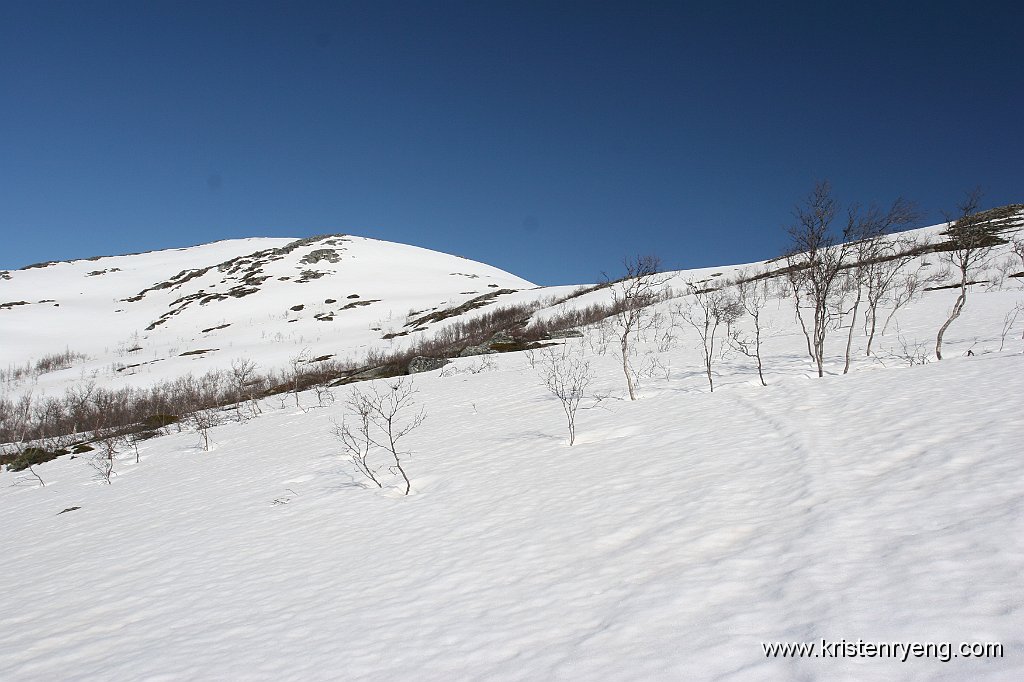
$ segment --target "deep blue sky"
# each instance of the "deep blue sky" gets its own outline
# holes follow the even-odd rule
[[[868,204],[907,196],[935,222],[972,186],[985,188],[987,206],[1024,201],[1024,14],[1020,2],[739,2],[280,2],[0,1],[0,268],[40,261],[181,246],[233,237],[346,232],[415,244],[482,260],[543,284],[591,282],[632,253],[657,253],[671,267],[693,267],[777,256],[792,208],[820,177],[831,180],[840,199]]]

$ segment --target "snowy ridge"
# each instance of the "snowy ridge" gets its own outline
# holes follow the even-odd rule
[[[932,344],[956,292],[933,287],[899,310],[869,358],[863,333],[854,334],[852,371],[841,375],[846,330],[829,336],[827,377],[816,378],[789,297],[773,295],[764,310],[766,387],[761,386],[750,359],[733,351],[718,359],[714,394],[701,373],[695,331],[673,321],[687,282],[727,280],[740,266],[675,273],[669,284],[680,294],[655,306],[663,321],[638,344],[640,400],[625,400],[620,361],[602,324],[564,343],[593,367],[594,379],[578,416],[576,444],[567,446],[564,415],[537,375],[543,352],[464,358],[413,379],[428,419],[408,437],[412,495],[369,487],[344,456],[333,431],[350,387],[336,388],[337,402],[321,409],[308,393],[299,409],[289,399],[263,399],[261,416],[212,428],[210,452],[200,450],[195,432],[174,430],[119,455],[111,485],[98,481],[82,457],[64,457],[36,467],[45,488],[26,472],[0,472],[0,516],[7,541],[0,563],[8,597],[0,605],[0,679],[505,680],[849,680],[1020,679],[1024,672],[1024,527],[1021,395],[1024,391],[1024,319],[1007,316],[1024,299],[1019,260],[1002,246],[946,339],[946,360],[911,366],[908,346]],[[344,330],[344,344],[379,343],[369,306],[349,309],[365,323],[337,327],[309,316],[271,320],[261,307],[285,308],[297,291],[345,302],[327,276],[300,284],[276,277],[302,275],[297,260],[323,245],[317,242],[264,266],[266,292],[190,306],[150,332],[147,342],[207,343],[192,330],[218,321],[215,305],[238,307],[223,334],[295,327]],[[493,305],[564,296],[573,288],[539,289],[492,268],[435,254],[429,295],[400,294],[358,250],[385,247],[347,237],[335,277],[348,270],[362,285],[360,300],[380,298],[403,324],[410,308],[459,304],[490,283],[517,290]],[[251,241],[210,246],[209,258],[180,261],[89,297],[109,307],[187,269],[212,268],[200,276],[143,295],[135,323],[156,318],[183,295],[221,291],[218,264],[283,245]],[[762,642],[876,641],[881,642],[999,642],[1004,656],[973,659],[767,658]],[[230,348],[251,350],[263,363],[295,351],[240,335]],[[535,318],[608,300],[606,288],[536,311]],[[45,324],[25,306],[1,311],[27,328]],[[907,267],[941,274],[941,255],[926,254]],[[108,333],[112,344],[134,329],[130,324]],[[11,360],[31,357],[28,344],[10,354]],[[110,268],[92,262],[50,268]]]

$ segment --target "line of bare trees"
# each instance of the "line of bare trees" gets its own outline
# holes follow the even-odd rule
[[[947,275],[942,271],[925,276],[920,267],[910,272],[907,267],[923,254],[934,252],[956,273],[957,298],[936,336],[935,358],[941,360],[944,334],[965,309],[970,285],[990,263],[994,247],[1009,243],[1003,235],[1024,226],[1024,213],[1019,205],[983,211],[980,190],[969,191],[954,215],[946,215],[946,241],[931,243],[899,233],[922,219],[913,205],[900,197],[886,211],[875,207],[864,210],[854,204],[843,211],[827,182],[820,182],[794,213],[795,221],[788,229],[791,245],[785,257],[787,282],[795,302],[795,314],[805,337],[808,354],[821,377],[824,373],[826,335],[846,325],[847,331],[843,373],[849,372],[854,331],[863,305],[867,355],[872,355],[874,339],[879,330],[879,309],[887,301],[891,310],[881,326],[883,336],[896,311]]]
[[[324,387],[350,370],[328,359],[290,365],[286,371],[261,373],[254,362],[243,358],[234,360],[229,369],[213,371],[197,376],[190,374],[144,388],[105,388],[90,380],[72,385],[61,395],[35,395],[29,392],[15,398],[0,398],[0,462],[13,470],[23,470],[63,454],[91,452],[90,461],[104,480],[110,482],[116,454],[131,447],[138,455],[138,443],[170,426],[188,427],[198,433],[203,450],[210,449],[210,429],[228,419],[245,420],[261,412],[260,400],[270,395],[297,388]]]
[[[824,374],[826,336],[846,326],[844,373],[849,372],[855,329],[862,327],[867,340],[865,352],[871,356],[876,335],[883,335],[897,311],[923,292],[930,280],[910,266],[921,254],[936,252],[957,272],[957,298],[935,341],[935,357],[941,360],[943,335],[962,313],[973,278],[989,261],[994,247],[1008,242],[1000,234],[1024,224],[1021,206],[982,212],[979,192],[969,193],[955,215],[947,218],[947,242],[932,245],[896,233],[920,219],[912,205],[898,198],[888,209],[851,207],[842,210],[827,183],[820,183],[795,213],[796,222],[789,228],[791,244],[781,269],[749,271],[718,285],[692,282],[663,334],[664,321],[654,304],[674,296],[657,258],[646,256],[625,261],[625,276],[579,292],[584,294],[606,286],[611,301],[566,309],[541,321],[530,321],[539,303],[500,307],[447,325],[435,334],[393,351],[373,353],[358,365],[300,352],[284,370],[263,372],[250,360],[237,359],[228,370],[185,376],[147,388],[106,389],[88,381],[71,387],[61,396],[34,396],[30,393],[15,399],[0,398],[0,463],[19,470],[89,443],[97,471],[109,483],[117,453],[131,447],[138,457],[138,441],[171,424],[186,425],[199,434],[203,449],[210,449],[210,430],[227,418],[242,420],[259,414],[261,398],[293,395],[296,406],[305,410],[299,394],[312,388],[319,407],[333,403],[332,386],[366,377],[366,368],[382,369],[374,377],[402,375],[414,355],[453,356],[464,347],[491,339],[497,330],[514,330],[519,339],[545,339],[557,332],[602,321],[614,338],[630,400],[637,399],[638,345],[653,328],[670,344],[676,317],[691,326],[701,341],[702,366],[712,392],[715,387],[715,363],[728,351],[737,351],[755,362],[760,382],[765,386],[762,311],[774,293],[772,283],[782,278],[795,303],[795,313],[819,377]],[[559,362],[552,353],[544,385],[564,405],[571,445],[575,438],[575,413],[591,379],[589,364],[568,362],[563,352]],[[357,414],[386,411],[385,394],[350,396],[347,406]],[[78,355],[68,351],[44,362],[47,368],[71,361]],[[1011,244],[1024,265],[1024,241]],[[912,359],[922,360],[921,348],[916,347]],[[360,430],[348,427],[349,442]],[[398,461],[395,466],[410,488]]]
[[[833,195],[828,181],[818,183],[808,197],[794,212],[795,222],[788,228],[790,247],[785,257],[787,279],[795,304],[795,313],[806,340],[808,355],[815,364],[819,377],[824,375],[825,343],[828,333],[846,320],[849,324],[843,373],[849,372],[853,333],[862,302],[866,300],[873,333],[879,303],[895,283],[896,274],[911,258],[904,255],[917,253],[917,245],[908,241],[894,243],[887,238],[891,233],[908,228],[921,218],[912,204],[899,197],[886,211],[876,207],[865,210],[854,204],[844,211]],[[835,226],[841,212],[846,214],[841,230]]]
[[[34,378],[46,373],[71,367],[75,361],[88,359],[84,354],[68,349],[63,351],[44,355],[37,360],[23,365],[16,366],[12,365],[5,369],[0,369],[0,383],[17,383]]]
[[[310,389],[320,408],[335,401],[329,387],[366,378],[404,375],[409,361],[417,355],[454,356],[466,346],[486,341],[499,331],[513,329],[523,338],[538,338],[609,315],[611,306],[597,306],[563,313],[531,326],[527,324],[536,304],[500,307],[447,325],[434,334],[409,345],[389,351],[371,351],[360,363],[340,362],[330,357],[313,358],[307,349],[290,358],[286,368],[262,372],[252,360],[241,358],[234,360],[229,369],[198,376],[188,375],[146,388],[105,388],[90,380],[73,385],[60,396],[27,394],[15,399],[0,397],[0,464],[15,470],[30,469],[33,465],[73,451],[75,447],[103,453],[92,460],[102,478],[110,482],[116,454],[130,447],[137,451],[138,441],[169,425],[188,426],[200,436],[202,449],[210,449],[210,429],[227,419],[243,420],[261,412],[260,401],[272,395],[291,396],[299,409],[307,409],[299,395]],[[9,376],[11,381],[20,381],[40,371],[50,371],[83,356],[69,350]]]

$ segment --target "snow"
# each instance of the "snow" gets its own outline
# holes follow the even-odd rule
[[[90,379],[100,386],[149,385],[190,372],[200,374],[211,369],[225,368],[236,358],[246,357],[266,368],[281,367],[305,349],[312,355],[335,354],[339,360],[361,358],[370,349],[388,349],[396,344],[382,339],[384,333],[405,331],[408,312],[452,307],[491,291],[534,288],[532,283],[488,265],[412,246],[354,236],[326,236],[279,256],[253,255],[290,245],[296,240],[261,238],[223,241],[197,247],[51,264],[47,267],[7,272],[10,279],[0,279],[0,304],[24,301],[29,304],[0,310],[0,368],[22,366],[45,355],[70,350],[86,354],[90,359],[64,371],[45,374],[33,388],[37,394],[62,392],[68,385]],[[239,298],[227,294],[232,286],[251,287],[242,281],[254,260],[253,275],[266,279],[253,287],[256,292]],[[151,289],[184,271],[211,267],[208,273],[168,288]],[[336,250],[339,261],[302,262],[313,251]],[[204,302],[179,302],[202,291],[207,295],[224,294],[226,298]],[[182,309],[151,330],[147,328],[168,311]],[[216,349],[202,356],[180,356],[191,350]],[[315,279],[299,282],[304,271],[323,273]],[[315,318],[322,314],[334,315],[328,322]],[[398,344],[417,338],[413,335],[399,339]],[[146,291],[140,300],[129,300]]]
[[[0,472],[0,522],[3,527],[0,678],[7,680],[95,679],[598,680],[737,679],[749,680],[1020,679],[1024,673],[1024,470],[1018,449],[1024,434],[1019,398],[1024,391],[1023,319],[1001,340],[1002,316],[1023,298],[1018,284],[999,290],[974,287],[963,316],[948,331],[945,361],[910,367],[900,359],[896,330],[877,340],[878,358],[864,358],[864,336],[856,334],[852,373],[841,376],[844,334],[830,336],[828,376],[815,377],[788,300],[772,300],[766,313],[771,330],[764,352],[768,387],[760,386],[750,359],[733,354],[719,364],[715,392],[709,394],[691,331],[663,351],[653,339],[644,349],[661,364],[642,384],[640,401],[629,402],[614,352],[603,353],[597,329],[570,345],[595,367],[594,395],[577,414],[577,444],[568,447],[564,417],[523,352],[493,357],[493,371],[472,357],[414,379],[428,421],[409,435],[412,495],[365,487],[331,432],[344,413],[342,388],[333,407],[266,399],[261,417],[212,429],[212,452],[201,451],[196,433],[183,431],[140,443],[141,462],[124,452],[111,485],[98,482],[83,458],[64,458],[36,467],[46,487],[25,473]],[[761,643],[820,641],[1001,642],[1006,656],[986,659],[769,659]],[[903,341],[931,341],[956,294],[931,290],[896,316]]]

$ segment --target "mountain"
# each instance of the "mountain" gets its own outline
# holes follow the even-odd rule
[[[428,251],[352,237],[223,242],[190,249],[59,264],[5,273],[2,301],[27,303],[0,308],[5,363],[28,367],[46,353],[75,350],[71,368],[8,378],[1,386],[8,398],[52,396],[88,380],[107,387],[154,385],[183,371],[201,373],[246,356],[273,370],[303,349],[342,356],[418,343],[507,308],[526,315],[509,333],[552,320],[578,319],[580,334],[520,352],[455,357],[441,370],[334,386],[328,401],[311,391],[257,399],[260,411],[225,409],[207,429],[171,422],[154,437],[115,447],[109,484],[93,465],[105,461],[102,444],[22,471],[0,471],[0,522],[3,526],[0,679],[605,680],[694,679],[1019,679],[1024,673],[1024,589],[1019,538],[1024,536],[1021,394],[1024,390],[1024,264],[1004,243],[974,272],[964,313],[947,329],[942,362],[934,359],[935,336],[958,296],[941,225],[901,236],[933,240],[900,263],[913,296],[901,305],[895,288],[882,302],[871,356],[862,316],[850,327],[851,296],[835,299],[838,317],[825,339],[825,376],[818,379],[781,261],[667,273],[629,353],[639,399],[628,400],[615,326],[600,317],[628,285],[541,288],[487,266]],[[412,484],[406,496],[385,449],[368,450],[383,487],[363,476],[341,435],[346,424],[358,434],[358,397],[394,395],[413,388],[395,424],[409,429],[397,448]],[[765,384],[749,351],[756,328],[745,313],[718,327],[708,382],[698,300],[739,277],[768,284],[759,320]],[[576,440],[569,446],[565,402],[549,388],[579,369],[587,378],[575,417]],[[808,658],[771,653],[776,642],[814,645]],[[848,338],[852,338],[849,373],[843,373]]]
[[[245,355],[271,366],[282,366],[304,348],[313,356],[357,357],[371,347],[391,348],[384,335],[411,332],[407,320],[485,296],[490,304],[513,291],[536,288],[531,282],[484,264],[416,247],[354,236],[328,235],[295,240],[266,238],[230,240],[199,246],[131,255],[42,264],[0,274],[0,366],[16,366],[69,350],[86,358],[63,371],[41,376],[41,388],[55,388],[89,377],[102,383],[143,385],[189,372],[203,372]]]

